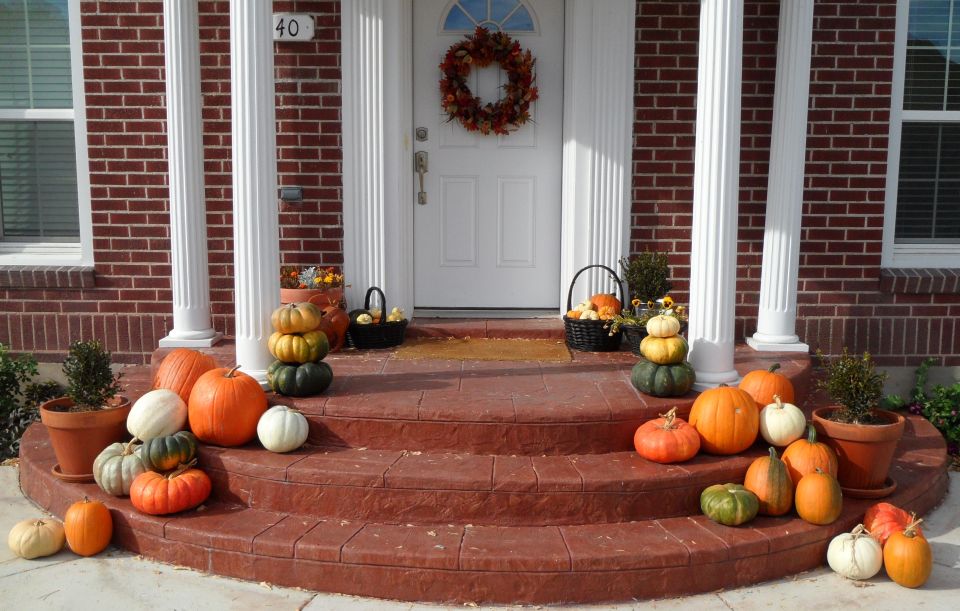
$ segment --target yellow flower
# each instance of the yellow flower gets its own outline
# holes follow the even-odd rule
[[[319,278],[315,278],[314,281],[315,284],[319,284],[321,283],[321,279]]]
[[[332,274],[328,274],[323,280],[324,283],[329,284],[333,282],[333,276]]]
[[[639,307],[641,303],[641,301],[639,298],[635,298],[631,301],[631,305],[635,308]]]
[[[663,306],[668,309],[672,307],[674,302],[672,298],[668,295],[663,298]]]
[[[648,300],[647,304],[647,308],[649,309],[653,309],[654,305],[654,303],[652,300]]]

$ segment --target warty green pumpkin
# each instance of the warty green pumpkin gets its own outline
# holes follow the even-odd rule
[[[293,365],[277,360],[269,366],[266,373],[269,386],[273,391],[283,395],[302,397],[315,395],[323,392],[331,385],[333,378],[332,368],[326,362],[308,363]]]
[[[736,526],[750,521],[756,516],[759,510],[759,501],[756,495],[741,485],[729,483],[713,485],[707,488],[702,492],[700,501],[702,513],[715,522],[729,526]]]
[[[165,472],[175,469],[181,464],[186,464],[192,461],[197,455],[197,440],[194,434],[188,431],[180,431],[173,435],[155,438],[145,442],[140,450],[140,457],[147,470],[158,472]]]
[[[636,389],[646,394],[658,397],[673,397],[685,395],[691,390],[695,381],[695,373],[692,367],[686,362],[668,365],[661,365],[642,358],[633,368],[631,374],[631,382]]]

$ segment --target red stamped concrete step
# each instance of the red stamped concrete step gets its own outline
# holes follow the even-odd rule
[[[202,509],[158,518],[137,513],[127,500],[106,496],[93,484],[80,485],[61,482],[49,472],[54,460],[41,425],[32,426],[24,439],[21,454],[21,484],[27,496],[61,517],[71,502],[85,495],[105,502],[111,510],[115,526],[115,543],[148,557],[240,578],[334,592],[417,601],[539,604],[605,602],[668,596],[741,586],[803,571],[821,565],[830,538],[856,524],[872,501],[846,499],[841,519],[826,528],[809,525],[792,516],[757,519],[743,527],[729,528],[714,524],[702,516],[677,517],[646,521],[550,526],[484,526],[453,522],[418,524],[310,517],[241,507],[214,500]],[[924,420],[912,416],[892,474],[900,488],[887,501],[923,514],[936,505],[947,489],[946,456],[942,437]]]
[[[701,490],[716,482],[741,482],[751,461],[765,452],[760,446],[738,457],[699,456],[681,465],[661,465],[646,461],[633,452],[596,455],[546,456],[539,457],[435,453],[337,448],[305,448],[280,456],[253,445],[243,448],[227,449],[205,446],[201,448],[200,464],[212,477],[218,498],[260,509],[301,514],[324,518],[333,517],[375,521],[434,522],[453,521],[476,524],[533,526],[640,520],[697,513]]]

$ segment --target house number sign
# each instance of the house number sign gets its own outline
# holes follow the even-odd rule
[[[282,13],[273,13],[273,40],[280,41],[308,41],[313,39],[315,27],[314,21],[312,15],[306,14]]]

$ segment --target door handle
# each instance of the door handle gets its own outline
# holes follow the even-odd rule
[[[419,178],[419,188],[417,200],[419,205],[427,205],[427,196],[424,184],[424,176],[428,169],[428,152],[424,151],[419,151],[415,153],[415,170],[418,174]]]

